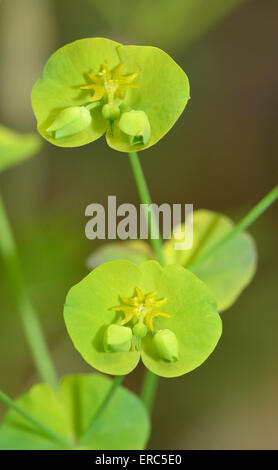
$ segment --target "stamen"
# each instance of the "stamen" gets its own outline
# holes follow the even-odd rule
[[[124,305],[113,307],[112,310],[121,312],[125,315],[120,324],[122,326],[127,324],[131,321],[133,325],[144,324],[150,332],[154,333],[155,329],[153,323],[153,319],[159,316],[170,318],[170,315],[164,312],[159,309],[167,300],[167,298],[157,300],[153,298],[158,292],[153,292],[145,295],[140,288],[136,287],[135,290],[135,295],[132,297],[126,297],[121,295],[120,298]]]
[[[137,88],[139,87],[139,84],[132,83],[137,77],[139,73],[133,73],[125,75],[121,74],[123,66],[121,62],[111,72],[106,65],[102,65],[100,70],[97,74],[89,73],[88,76],[93,83],[91,84],[81,86],[81,90],[91,90],[95,93],[89,98],[89,102],[93,102],[97,101],[104,100],[104,102],[112,103],[116,100],[123,100],[125,97],[125,93],[128,89]]]

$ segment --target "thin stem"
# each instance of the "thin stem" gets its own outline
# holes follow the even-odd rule
[[[191,270],[197,268],[208,258],[216,251],[231,239],[237,234],[242,231],[249,227],[257,218],[261,216],[266,209],[277,200],[278,196],[278,186],[277,186],[272,190],[245,216],[242,219],[231,231],[202,256],[197,259],[186,267]]]
[[[151,205],[152,203],[146,180],[144,175],[140,161],[137,153],[133,152],[134,153],[129,153],[129,157],[135,180],[141,201],[142,204],[146,204],[149,209],[146,216],[150,235],[152,232],[151,227],[154,226],[155,228],[154,232],[158,235],[157,239],[150,237],[150,241],[157,258],[162,266],[166,266],[166,262],[163,251],[163,246],[162,241],[159,235],[159,231],[156,219],[151,209]],[[146,370],[143,381],[141,396],[143,402],[150,413],[151,413],[153,406],[155,395],[158,385],[158,376],[150,371]]]
[[[15,402],[7,395],[2,391],[0,389],[0,399],[7,405],[13,409],[19,414],[23,417],[32,425],[42,432],[41,433],[52,440],[54,440],[61,445],[71,448],[72,446],[71,442],[62,436],[61,436],[46,426],[31,415],[25,410]]]
[[[142,204],[148,205],[148,211],[146,215],[151,243],[159,261],[162,266],[165,266],[165,258],[163,252],[163,246],[162,241],[159,235],[159,231],[156,219],[150,207],[152,203],[150,195],[146,181],[144,175],[140,161],[137,153],[133,152],[134,153],[129,153],[129,157],[140,198]],[[151,236],[152,232],[152,225],[154,229],[153,232],[157,235],[157,239]]]
[[[141,395],[141,398],[145,406],[150,413],[153,407],[155,396],[158,385],[158,376],[147,370],[144,378]]]
[[[21,270],[20,262],[18,256],[14,239],[3,201],[0,194],[0,249],[7,272],[7,276],[16,305],[18,310],[29,347],[35,364],[42,380],[55,387],[57,386],[57,382],[56,373],[48,351],[46,343],[40,327],[39,322],[25,287]]]
[[[111,401],[116,391],[122,382],[124,378],[124,376],[116,376],[114,379],[112,384],[104,400],[98,410],[87,430],[86,432],[81,439],[81,443],[84,444],[89,441],[91,437],[94,433],[100,419],[106,409],[108,405]]]

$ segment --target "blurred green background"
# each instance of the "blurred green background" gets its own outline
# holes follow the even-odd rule
[[[84,37],[103,36],[128,44],[155,45],[169,52],[188,74],[191,85],[191,100],[184,114],[169,134],[154,147],[141,153],[142,162],[151,188],[153,200],[158,203],[193,203],[195,208],[205,208],[227,213],[236,220],[277,183],[277,119],[278,83],[277,48],[278,36],[277,23],[278,7],[277,0],[113,0],[1,0],[0,5],[0,123],[20,131],[33,131],[35,124],[30,103],[30,91],[49,55],[65,43]],[[259,252],[259,264],[256,278],[231,309],[223,314],[224,330],[219,346],[206,363],[194,372],[177,379],[161,380],[154,412],[153,431],[148,448],[185,449],[278,449],[278,340],[278,320],[277,313],[278,207],[276,203],[250,230],[256,239]],[[1,175],[0,182],[18,242],[28,288],[36,306],[60,375],[91,370],[75,351],[67,335],[62,317],[63,303],[68,289],[86,274],[85,258],[101,243],[85,239],[85,207],[94,201],[106,205],[108,195],[117,195],[118,204],[124,202],[139,203],[127,157],[113,151],[101,140],[79,149],[59,149],[45,143],[40,154],[27,162]],[[0,387],[14,397],[28,388],[37,378],[7,284],[0,263]],[[126,378],[125,384],[137,392],[141,383],[143,368],[139,367],[136,372]]]

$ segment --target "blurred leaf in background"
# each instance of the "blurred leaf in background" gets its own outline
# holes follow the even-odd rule
[[[31,157],[38,152],[41,146],[42,141],[36,133],[32,133],[26,134],[16,132],[7,128],[0,124],[0,172]]]
[[[147,0],[89,0],[94,7],[108,23],[111,29],[111,34],[124,34],[128,37],[133,37],[142,42],[169,48],[174,47],[176,48],[187,45],[210,29],[221,19],[242,3],[245,0],[157,0],[153,1]]]
[[[144,448],[149,435],[149,418],[146,410],[140,399],[124,387],[119,387],[95,427],[93,432],[89,432],[105,397],[110,389],[112,381],[107,377],[95,374],[86,375],[68,376],[63,379],[57,393],[49,385],[41,383],[34,386],[27,392],[18,398],[16,402],[22,409],[55,434],[51,436],[43,433],[14,410],[9,410],[0,429],[0,449],[49,450],[61,449],[61,443],[65,443],[62,448],[70,449],[140,449]]]

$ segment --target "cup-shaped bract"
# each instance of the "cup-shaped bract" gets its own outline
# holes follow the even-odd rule
[[[194,212],[193,232],[194,236],[193,244],[190,249],[176,250],[176,242],[180,243],[179,235],[187,236],[188,229],[186,224],[176,226],[170,240],[166,240],[163,246],[164,255],[167,264],[179,264],[191,271],[207,285],[216,299],[219,313],[232,306],[246,287],[252,280],[255,274],[257,266],[257,252],[255,243],[252,237],[248,232],[244,231],[238,233],[212,253],[208,258],[200,259],[234,228],[234,222],[223,214],[201,209]],[[89,269],[93,269],[103,263],[119,259],[126,259],[138,264],[149,259],[155,259],[156,255],[151,249],[149,244],[141,240],[130,240],[123,242],[112,242],[99,247],[89,258],[87,262]],[[198,262],[197,268],[193,265]]]
[[[109,374],[118,375],[127,374],[135,368],[141,358],[147,368],[158,375],[166,377],[180,376],[194,369],[203,363],[214,349],[221,335],[222,327],[215,300],[206,285],[182,266],[172,264],[163,269],[156,260],[147,261],[138,266],[128,261],[121,260],[102,264],[71,289],[67,296],[64,311],[65,322],[69,334],[76,348],[87,362],[96,369]],[[116,325],[133,328],[133,336],[132,345],[129,351],[113,352],[105,350],[103,340],[110,325]],[[167,336],[164,347],[158,342],[160,349],[158,354],[153,342],[155,335],[161,330],[167,330]],[[168,356],[162,352],[168,348]],[[147,334],[144,330],[142,325],[147,326]]]
[[[189,98],[189,84],[187,76],[169,55],[156,47],[144,46],[124,46],[114,41],[103,38],[86,38],[66,45],[55,52],[45,65],[42,75],[34,86],[32,92],[32,105],[37,121],[38,130],[43,137],[53,144],[63,147],[78,147],[92,142],[105,134],[108,145],[116,150],[125,152],[140,151],[154,144],[168,132],[182,113]],[[65,110],[72,108],[86,107],[91,116],[91,122],[75,133],[70,132],[57,138],[49,130]],[[119,124],[122,115],[126,110],[137,112],[144,125],[143,134],[131,137],[120,129]]]

